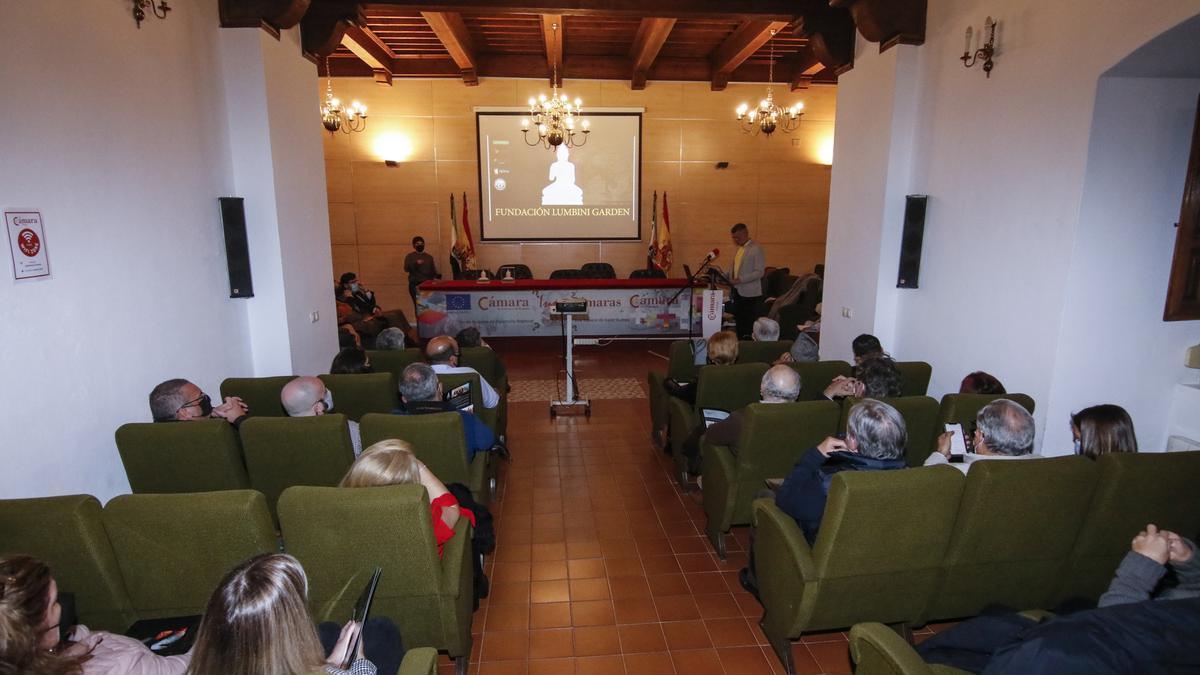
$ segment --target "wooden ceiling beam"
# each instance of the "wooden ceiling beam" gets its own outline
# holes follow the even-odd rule
[[[830,0],[831,7],[848,9],[858,30],[869,41],[879,43],[881,52],[897,44],[920,45],[924,43],[926,28],[927,0]]]
[[[633,62],[633,72],[631,78],[631,89],[640,90],[645,88],[649,70],[677,21],[675,18],[643,18],[640,23],[629,53],[630,58]]]
[[[368,28],[357,26],[348,26],[340,42],[371,69],[376,82],[387,87],[392,84],[392,71],[395,54],[383,41]]]
[[[276,30],[289,29],[298,24],[309,8],[310,0],[219,0],[219,18],[221,27],[258,27],[266,25]]]
[[[790,90],[806,89],[811,85],[814,75],[825,68],[811,48],[807,49],[796,54],[791,63]]]
[[[543,14],[541,18],[543,41],[544,39],[547,66],[552,86],[561,86],[563,75],[563,35],[564,31],[563,14]]]
[[[338,5],[325,3],[311,5],[300,23],[302,48],[303,53],[316,59],[328,56],[334,52],[341,43],[343,36],[350,27],[366,25],[365,16],[357,5]]]
[[[470,34],[460,14],[456,12],[437,12],[430,11],[421,13],[460,70],[465,84],[472,86],[478,85],[478,65]]]
[[[504,14],[557,14],[637,17],[664,16],[681,18],[746,20],[753,19],[794,20],[801,12],[795,0],[743,0],[734,4],[724,0],[432,0],[428,3],[411,0],[370,0],[372,16],[384,16],[429,11],[458,12],[475,15]],[[314,4],[349,5],[361,4],[361,0],[312,0]]]
[[[742,23],[712,55],[712,74],[711,87],[714,92],[726,89],[731,73],[772,38],[772,31],[779,31],[788,25],[789,21],[750,20]]]

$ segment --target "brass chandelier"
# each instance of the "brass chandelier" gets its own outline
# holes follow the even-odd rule
[[[544,94],[529,99],[530,117],[522,119],[521,123],[525,141],[530,147],[540,145],[548,149],[554,149],[565,143],[568,148],[580,147],[586,143],[590,129],[589,121],[581,118],[581,110],[582,102],[578,97],[572,102],[566,94],[559,94],[557,86],[557,62],[552,70],[552,95],[548,98]],[[558,24],[552,24],[552,30],[557,33]]]
[[[332,78],[329,68],[328,56],[325,58],[325,66],[327,77],[327,86],[324,104],[320,106],[321,119],[323,127],[332,134],[341,131],[348,134],[365,130],[367,114],[367,107],[355,100],[348,107],[344,107],[339,99],[334,96],[332,88]]]
[[[771,30],[768,84],[766,97],[753,110],[744,102],[736,110],[736,118],[740,124],[743,132],[754,135],[761,133],[768,137],[778,129],[790,134],[799,127],[800,119],[803,115],[803,103],[798,103],[786,109],[780,107],[773,98],[774,37],[777,31]]]

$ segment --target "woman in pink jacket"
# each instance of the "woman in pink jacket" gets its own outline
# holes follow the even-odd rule
[[[14,556],[0,560],[0,675],[18,674],[25,675],[179,675],[187,669],[190,655],[162,657],[154,654],[138,640],[102,631],[92,631],[83,626],[74,626],[65,643],[60,640],[61,607],[58,603],[58,589],[49,569],[44,563],[28,556]]]

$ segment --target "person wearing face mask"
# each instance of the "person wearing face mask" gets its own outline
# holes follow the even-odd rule
[[[425,252],[425,241],[420,235],[412,238],[413,251],[404,258],[403,270],[409,274],[409,288],[415,308],[418,287],[422,282],[441,278],[441,274],[438,273],[434,259],[431,255]]]
[[[319,378],[302,376],[289,381],[281,390],[281,404],[290,417],[320,416],[332,412],[334,408],[333,394]],[[355,457],[362,453],[361,437],[359,424],[352,420],[347,420]]]
[[[1111,404],[1102,404],[1083,409],[1071,416],[1074,454],[1096,459],[1101,455],[1109,453],[1137,453],[1138,447],[1133,423],[1126,410],[1119,406]]]
[[[339,329],[349,328],[351,333],[364,339],[366,348],[372,347],[376,336],[388,328],[397,327],[412,341],[417,341],[417,333],[401,310],[382,310],[378,305],[374,292],[364,286],[353,271],[342,274],[335,288],[335,296]]]
[[[149,404],[154,422],[177,422],[216,418],[224,419],[237,428],[247,416],[248,408],[239,397],[226,397],[220,406],[213,407],[209,396],[197,386],[186,379],[176,378],[162,382],[153,389],[149,396]]]

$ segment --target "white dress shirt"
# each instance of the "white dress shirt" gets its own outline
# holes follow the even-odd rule
[[[989,454],[988,455],[971,453],[965,453],[963,462],[959,463],[950,463],[948,459],[940,452],[935,451],[924,461],[924,466],[930,466],[942,464],[950,464],[965,474],[969,471],[971,465],[977,461],[1002,460],[1015,460],[1038,459],[1042,457],[1031,453],[1027,454],[1013,456],[1011,455]]]
[[[483,396],[483,404],[485,408],[494,408],[498,406],[500,399],[496,391],[478,371],[471,367],[455,366],[451,366],[443,363],[441,364],[430,364],[435,373],[444,374],[474,374],[478,376]]]

